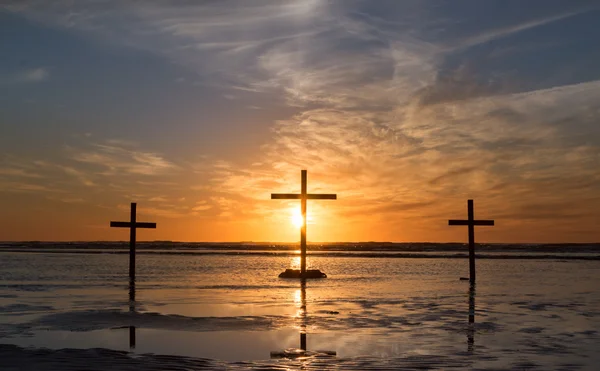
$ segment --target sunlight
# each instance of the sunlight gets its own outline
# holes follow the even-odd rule
[[[297,289],[294,293],[294,303],[298,306],[302,305],[302,300],[301,289]]]
[[[291,220],[294,226],[299,228],[303,226],[303,219],[300,210],[296,209],[293,209],[292,213]]]
[[[289,209],[290,215],[290,219],[292,223],[295,227],[301,228],[303,225],[303,220],[300,207],[293,207]],[[312,224],[312,216],[310,212],[308,212],[307,215],[307,224]]]
[[[296,289],[293,295],[293,300],[296,307],[296,312],[294,316],[296,318],[302,318],[306,316],[306,303],[304,302],[303,301],[301,289]],[[297,325],[293,327],[297,329],[302,329],[302,326]]]
[[[301,263],[301,258],[299,255],[291,258],[290,263],[290,269],[300,269]],[[310,256],[307,256],[306,265],[307,263],[307,269],[311,268],[312,266]],[[301,252],[299,251],[293,251],[298,254]]]

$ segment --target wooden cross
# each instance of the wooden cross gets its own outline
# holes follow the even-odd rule
[[[131,203],[130,222],[120,222],[110,221],[110,227],[125,228],[130,228],[130,243],[129,266],[129,272],[130,282],[135,282],[135,259],[136,237],[136,228],[147,228],[156,229],[156,223],[140,222],[136,222],[136,203]],[[130,293],[130,301],[132,299]]]
[[[301,231],[301,275],[304,276],[306,272],[306,227],[307,201],[308,199],[315,200],[337,200],[337,194],[307,194],[307,170],[301,170],[301,194],[271,194],[271,199],[300,199],[301,201],[302,222]]]
[[[471,284],[475,284],[476,279],[475,266],[475,247],[474,226],[494,226],[494,220],[475,220],[474,215],[473,200],[468,200],[468,220],[449,220],[448,223],[451,226],[468,226],[469,244],[469,261],[470,275],[469,279]]]

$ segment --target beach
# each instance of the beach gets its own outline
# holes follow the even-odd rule
[[[564,259],[578,254],[557,249],[553,257],[536,257],[535,246],[519,251],[530,258],[490,258],[477,260],[478,280],[474,289],[459,278],[468,274],[467,259],[443,257],[445,247],[427,249],[434,257],[421,256],[426,251],[413,251],[419,258],[385,256],[392,248],[322,250],[320,255],[309,255],[308,266],[318,268],[328,275],[327,279],[306,281],[278,279],[280,271],[299,263],[294,251],[279,249],[237,249],[238,253],[222,249],[196,249],[197,254],[183,252],[155,253],[141,249],[138,255],[134,302],[129,302],[128,255],[119,252],[123,245],[89,246],[98,252],[60,244],[30,249],[26,245],[4,245],[0,252],[3,268],[0,273],[0,369],[61,370],[82,369],[259,369],[263,370],[308,369],[380,370],[391,369],[498,369],[593,370],[600,361],[597,350],[600,339],[600,261],[587,259],[596,256],[594,249],[584,251],[577,259]],[[299,356],[284,350],[301,348],[304,335],[307,351]],[[156,250],[166,250],[157,243]]]

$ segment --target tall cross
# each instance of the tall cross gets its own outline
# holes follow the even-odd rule
[[[475,284],[476,279],[475,266],[475,247],[474,226],[494,226],[494,220],[474,220],[474,213],[473,200],[468,200],[468,220],[449,220],[448,223],[451,226],[468,226],[469,244],[469,261],[470,275],[469,279],[471,284]]]
[[[307,194],[307,170],[301,170],[301,194],[271,194],[271,199],[300,199],[301,201],[302,224],[301,229],[301,276],[303,277],[306,272],[306,228],[307,200],[337,200],[337,194]]]
[[[130,243],[129,266],[129,272],[130,282],[135,282],[135,260],[136,238],[136,228],[147,228],[156,229],[156,223],[140,222],[136,222],[136,203],[131,203],[130,222],[120,222],[110,221],[110,227],[125,228],[130,228]],[[130,290],[130,300],[136,300],[133,298],[131,298],[131,292],[135,293],[135,290]]]

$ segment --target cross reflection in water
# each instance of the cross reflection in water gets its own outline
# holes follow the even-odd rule
[[[476,293],[475,288],[475,284],[471,284],[469,290],[469,310],[468,319],[467,338],[467,342],[468,346],[467,349],[470,353],[474,351],[475,322],[475,297]]]
[[[301,296],[300,315],[301,321],[300,330],[301,328],[300,335],[300,347],[303,351],[307,351],[306,338],[307,317],[306,298],[306,279],[301,279]]]
[[[129,284],[129,311],[131,315],[135,314],[135,279],[130,279]],[[129,345],[130,349],[135,349],[136,345],[136,327],[129,325]]]
[[[300,304],[298,317],[300,318],[300,349],[295,348],[287,349],[283,351],[271,351],[271,358],[296,358],[309,356],[317,354],[321,356],[336,356],[336,351],[323,351],[309,352],[307,349],[307,326],[308,318],[307,311],[306,288],[306,279],[301,279],[300,290]]]

